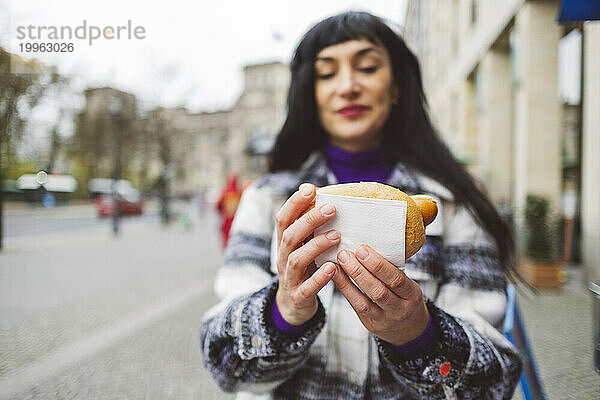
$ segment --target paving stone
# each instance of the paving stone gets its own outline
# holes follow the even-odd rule
[[[202,364],[198,335],[201,317],[214,297],[208,293],[207,295],[136,335],[115,345],[109,350],[69,368],[59,375],[42,382],[21,395],[16,399],[64,399],[76,394],[73,398],[116,399],[232,399],[234,395],[222,393],[215,385]]]
[[[559,290],[542,290],[535,296],[523,290],[518,293],[518,302],[537,364],[541,380],[548,399],[584,399],[588,400],[600,399],[600,375],[595,372],[592,361],[592,322],[591,297],[587,291],[587,282],[584,282],[581,267],[573,266],[568,269],[569,281]]]

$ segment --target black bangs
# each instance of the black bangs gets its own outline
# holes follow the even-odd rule
[[[318,53],[324,48],[348,41],[362,39],[366,39],[374,44],[378,44],[387,36],[392,32],[385,24],[383,20],[365,12],[358,12],[352,11],[332,16],[327,18],[316,25],[305,34],[303,43],[298,47],[292,64],[292,68],[297,67],[302,63],[308,62],[313,63]]]

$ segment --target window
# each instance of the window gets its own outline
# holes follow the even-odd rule
[[[520,36],[518,31],[514,27],[509,34],[510,57],[511,73],[512,83],[516,86],[518,86],[520,82],[520,68],[519,63],[521,62],[520,57]]]
[[[484,106],[485,104],[484,99],[485,93],[484,91],[485,89],[482,83],[481,74],[479,66],[477,66],[474,72],[473,77],[473,81],[475,92],[475,103],[477,110],[482,111],[484,110]]]

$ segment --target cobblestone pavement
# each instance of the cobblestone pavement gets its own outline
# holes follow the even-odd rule
[[[136,399],[231,399],[232,395],[222,394],[209,377],[201,362],[198,335],[200,317],[215,301],[212,288],[215,270],[221,263],[215,216],[210,214],[196,221],[195,228],[188,232],[176,223],[166,231],[154,224],[127,228],[119,239],[113,239],[105,229],[72,235],[65,233],[7,241],[7,247],[0,256],[0,398],[13,399],[121,398]]]
[[[592,334],[592,300],[587,289],[587,282],[583,281],[581,267],[570,267],[568,271],[568,281],[561,290],[543,290],[537,295],[533,295],[523,290],[518,295],[518,302],[525,324],[531,347],[532,347],[547,398],[551,400],[564,400],[568,399],[593,400],[600,399],[600,375],[594,371],[592,356],[593,347]]]
[[[207,295],[192,302],[177,312],[161,320],[94,357],[85,360],[70,367],[58,375],[37,383],[14,399],[36,399],[43,400],[73,398],[88,399],[234,399],[234,395],[224,394],[218,389],[202,365],[198,336],[198,328],[206,304],[212,301],[212,295]]]

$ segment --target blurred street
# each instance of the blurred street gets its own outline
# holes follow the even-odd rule
[[[83,200],[67,206],[60,206],[49,209],[43,209],[38,206],[8,203],[8,213],[5,223],[5,237],[12,238],[26,238],[37,235],[64,233],[69,234],[97,230],[111,230],[111,218],[98,218],[93,203],[87,200]],[[157,224],[159,220],[159,205],[155,200],[146,203],[146,210],[142,216],[126,216],[121,219],[122,223],[126,226],[145,224]]]
[[[198,337],[201,316],[215,301],[212,288],[213,277],[221,259],[216,216],[209,212],[199,217],[191,211],[189,203],[176,203],[173,208],[181,215],[187,215],[193,223],[189,231],[178,217],[168,229],[158,225],[157,208],[150,204],[146,216],[123,218],[121,238],[112,238],[109,219],[96,220],[93,205],[81,204],[52,209],[7,207],[5,249],[0,255],[0,399],[122,398],[225,399],[232,397],[220,393],[204,369],[201,360]]]

